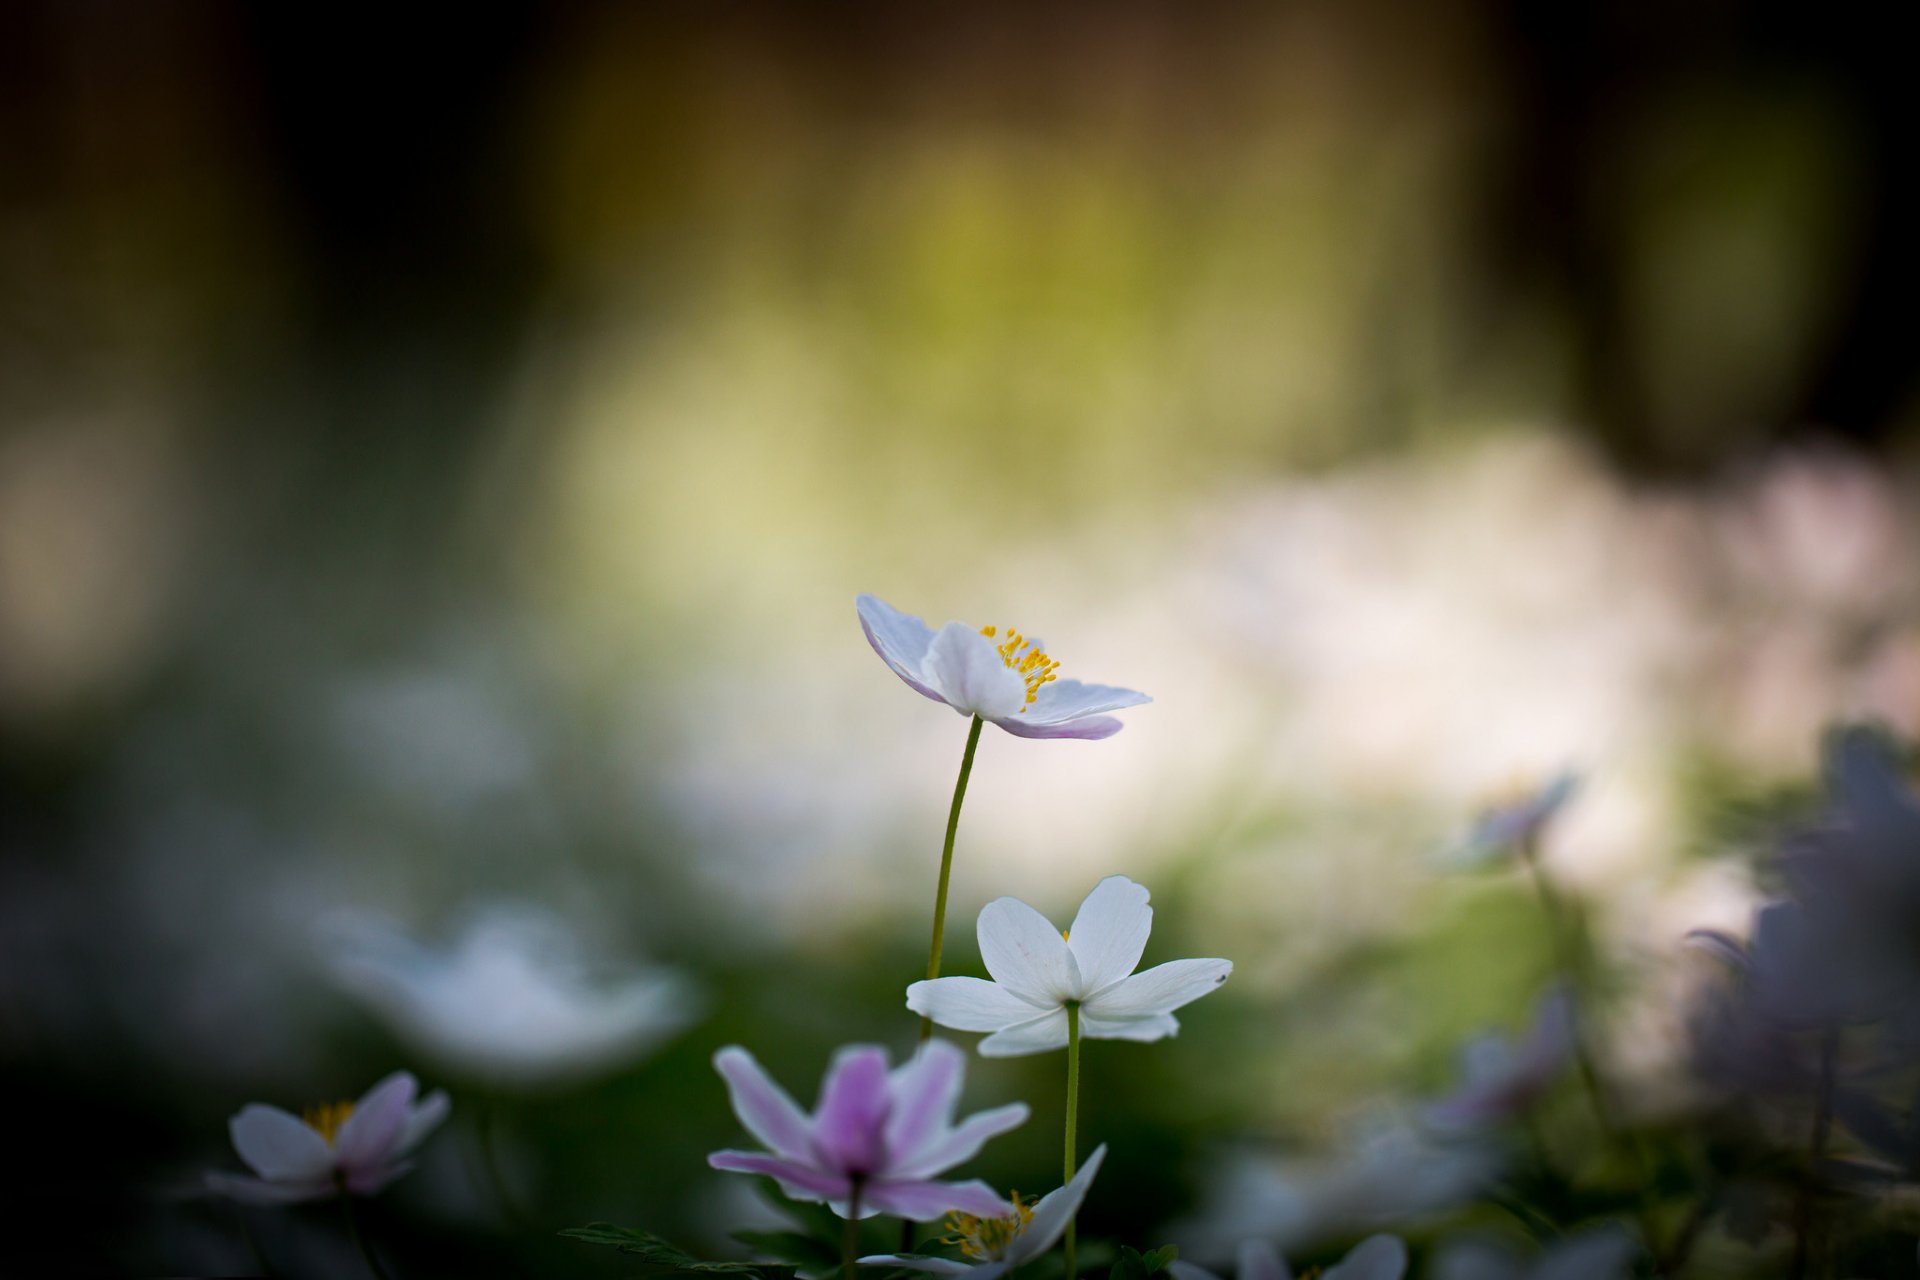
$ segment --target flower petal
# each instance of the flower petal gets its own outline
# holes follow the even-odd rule
[[[1087,1160],[1066,1184],[1043,1197],[1036,1203],[1026,1228],[1013,1242],[1006,1253],[1006,1261],[1016,1266],[1043,1256],[1061,1236],[1078,1211],[1105,1158],[1107,1148],[1103,1143],[1091,1153]]]
[[[931,1040],[924,1044],[910,1061],[893,1072],[888,1081],[890,1104],[884,1130],[887,1167],[898,1171],[907,1160],[950,1127],[964,1079],[965,1053],[944,1040]]]
[[[1147,889],[1121,874],[1104,878],[1084,900],[1068,932],[1068,942],[1090,996],[1130,975],[1140,961],[1151,931],[1153,914]]]
[[[1109,1018],[1090,1016],[1083,1010],[1081,1021],[1081,1032],[1084,1038],[1144,1042],[1151,1042],[1179,1034],[1179,1022],[1170,1014],[1153,1014],[1139,1017]]]
[[[994,719],[993,723],[1014,735],[1032,739],[1067,739],[1100,740],[1117,734],[1124,726],[1119,719],[1107,716],[1095,716],[1054,724],[1035,724],[1024,716],[1016,714],[1008,717]]]
[[[1129,689],[1067,679],[1045,684],[1022,718],[1032,724],[1059,724],[1106,712],[1151,703],[1151,697]]]
[[[328,1179],[333,1165],[333,1151],[318,1132],[293,1115],[277,1107],[257,1103],[247,1105],[229,1121],[229,1132],[237,1155],[261,1177],[272,1181],[296,1182],[313,1178]]]
[[[815,1111],[814,1146],[830,1167],[850,1172],[875,1173],[885,1169],[884,1127],[889,1106],[887,1053],[883,1048],[870,1045],[852,1045],[838,1050],[822,1084]]]
[[[270,1181],[258,1178],[215,1171],[206,1175],[207,1188],[215,1194],[248,1203],[261,1204],[284,1204],[326,1198],[337,1193],[330,1177],[293,1181]]]
[[[906,990],[908,1010],[930,1018],[939,1025],[962,1031],[997,1031],[1015,1023],[1029,1020],[1044,1010],[1044,1006],[1022,998],[1006,987],[978,978],[957,976],[915,981]]]
[[[892,1169],[896,1175],[906,1177],[931,1177],[972,1158],[985,1142],[1024,1123],[1030,1114],[1026,1103],[1012,1103],[970,1116],[905,1159],[897,1159]]]
[[[952,1210],[984,1217],[1001,1217],[1013,1214],[1013,1206],[981,1180],[951,1183],[912,1179],[877,1179],[867,1184],[862,1191],[862,1205],[883,1213],[922,1222],[935,1220]]]
[[[1216,1274],[1195,1264],[1180,1259],[1176,1259],[1169,1264],[1168,1270],[1175,1280],[1222,1280]]]
[[[334,1145],[336,1164],[349,1175],[374,1169],[392,1157],[407,1127],[418,1083],[410,1073],[401,1071],[385,1077],[363,1095],[337,1133]]]
[[[1006,664],[990,640],[962,623],[955,622],[947,624],[934,638],[929,647],[924,668],[927,683],[941,695],[942,699],[964,714],[997,720],[1015,714],[1025,705],[1026,685]]]
[[[1383,1233],[1369,1237],[1358,1244],[1334,1267],[1326,1273],[1325,1280],[1401,1280],[1408,1267],[1408,1252],[1405,1244],[1398,1237]]]
[[[1271,1244],[1264,1240],[1248,1240],[1241,1245],[1238,1254],[1238,1267],[1236,1280],[1293,1280],[1293,1274],[1290,1267]]]
[[[1067,1013],[1064,1007],[1047,1012],[1027,1022],[1008,1027],[982,1040],[976,1048],[983,1057],[1010,1057],[1049,1051],[1064,1047],[1068,1041]]]
[[[952,1276],[975,1274],[975,1280],[984,1280],[987,1267],[972,1265],[945,1258],[927,1255],[911,1255],[889,1254],[861,1256],[856,1261],[861,1265],[891,1267],[928,1272],[939,1275]]]
[[[1002,897],[984,906],[977,920],[977,936],[982,960],[994,979],[1002,986],[1044,1010],[1085,995],[1076,962],[1066,939],[1046,918],[1026,903],[1011,897]]]
[[[812,1122],[787,1093],[769,1077],[747,1050],[737,1045],[724,1047],[714,1055],[713,1064],[728,1085],[732,1107],[746,1130],[776,1154],[791,1159],[804,1159],[812,1154]]]
[[[1104,1020],[1134,1018],[1172,1011],[1211,992],[1223,983],[1233,969],[1229,960],[1209,958],[1171,961],[1131,976],[1105,990],[1087,1002],[1086,1013]]]
[[[708,1155],[709,1166],[719,1170],[770,1176],[779,1181],[784,1191],[793,1198],[818,1200],[849,1196],[851,1189],[850,1180],[844,1175],[764,1153],[723,1150]]]
[[[450,1100],[444,1090],[436,1090],[412,1109],[393,1152],[397,1156],[410,1152],[447,1118],[450,1111]]]
[[[856,606],[864,633],[875,651],[896,675],[911,688],[932,700],[945,701],[927,682],[923,673],[927,651],[935,633],[919,618],[901,612],[870,594],[861,594],[856,599]]]

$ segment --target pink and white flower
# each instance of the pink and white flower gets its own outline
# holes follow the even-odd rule
[[[936,1176],[974,1156],[985,1142],[1023,1123],[1030,1113],[1023,1102],[974,1114],[955,1126],[953,1116],[964,1080],[965,1054],[950,1043],[933,1039],[903,1066],[890,1070],[886,1050],[874,1045],[842,1047],[829,1068],[812,1115],[804,1112],[743,1047],[729,1046],[715,1054],[714,1065],[728,1085],[734,1109],[745,1128],[769,1149],[764,1152],[722,1150],[708,1156],[713,1168],[772,1177],[792,1199],[827,1203],[838,1215],[865,1217],[881,1213],[927,1222],[953,1210],[990,1218],[1012,1214],[1015,1209],[982,1181],[942,1182]]]
[[[936,633],[919,618],[904,614],[872,595],[862,594],[855,600],[862,628],[875,651],[898,677],[912,689],[967,716],[977,716],[1021,737],[1103,739],[1120,731],[1122,722],[1106,713],[1151,702],[1151,698],[1134,690],[1058,678],[1059,662],[1046,653],[1041,642],[1010,628],[977,628],[951,621]]]
[[[418,1083],[404,1070],[385,1077],[356,1102],[337,1102],[308,1110],[302,1118],[275,1106],[257,1103],[247,1105],[230,1120],[229,1129],[235,1151],[257,1176],[209,1173],[210,1189],[234,1198],[259,1203],[288,1203],[319,1199],[339,1194],[372,1195],[412,1167],[405,1157],[448,1116],[451,1104],[440,1090],[416,1102]]]
[[[991,1217],[955,1213],[948,1216],[950,1233],[970,1262],[917,1254],[870,1255],[857,1259],[862,1265],[887,1265],[945,1276],[964,1276],[971,1280],[993,1280],[1048,1253],[1075,1217],[1108,1151],[1104,1144],[1098,1146],[1069,1182],[1030,1205],[1015,1202],[1007,1214]]]

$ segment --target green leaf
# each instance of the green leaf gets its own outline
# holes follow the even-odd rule
[[[1177,1247],[1167,1246],[1144,1254],[1130,1247],[1122,1246],[1118,1259],[1111,1270],[1109,1280],[1151,1280],[1152,1277],[1166,1273],[1170,1265],[1177,1255]]]
[[[838,1266],[841,1261],[838,1250],[832,1245],[805,1233],[793,1231],[760,1231],[740,1230],[732,1233],[732,1238],[758,1253],[799,1267]]]
[[[791,1266],[743,1262],[704,1260],[647,1231],[604,1223],[593,1223],[586,1226],[563,1229],[558,1235],[583,1242],[612,1247],[624,1253],[639,1257],[644,1263],[674,1272],[703,1274],[724,1273],[755,1277],[759,1280],[785,1280],[793,1275],[795,1269]]]

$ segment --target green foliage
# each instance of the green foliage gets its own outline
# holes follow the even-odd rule
[[[1122,1246],[1117,1260],[1109,1273],[1109,1280],[1149,1280],[1153,1277],[1167,1273],[1178,1252],[1177,1247],[1169,1245],[1143,1254],[1130,1247]]]
[[[688,1253],[658,1236],[640,1229],[621,1227],[606,1223],[593,1223],[583,1227],[566,1228],[558,1232],[561,1236],[587,1243],[613,1247],[621,1252],[639,1257],[644,1263],[675,1273],[730,1273],[762,1280],[784,1280],[795,1275],[796,1268],[787,1265],[705,1260]]]

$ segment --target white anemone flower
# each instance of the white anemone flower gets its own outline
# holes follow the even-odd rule
[[[1356,1245],[1330,1270],[1311,1272],[1321,1280],[1402,1280],[1408,1267],[1408,1253],[1405,1243],[1396,1236],[1384,1233],[1370,1236]],[[1236,1280],[1294,1280],[1294,1273],[1272,1245],[1262,1240],[1249,1240],[1240,1246]],[[1212,1272],[1191,1263],[1175,1260],[1170,1268],[1176,1280],[1220,1280]]]
[[[976,716],[1020,737],[1102,739],[1119,732],[1123,723],[1106,712],[1149,703],[1153,699],[1134,690],[1058,678],[1060,663],[1045,652],[1042,642],[1010,628],[991,626],[976,629],[962,622],[950,622],[936,633],[919,618],[902,613],[872,595],[862,594],[855,600],[862,627],[872,647],[894,673],[912,689],[967,716]]]
[[[402,1041],[443,1067],[495,1087],[524,1089],[575,1081],[625,1065],[689,1024],[698,1008],[690,983],[671,970],[644,970],[609,981],[595,980],[570,930],[560,918],[526,905],[495,907],[473,917],[450,949],[422,947],[387,921],[365,915],[336,919],[326,938],[332,976],[384,1020]]]
[[[869,1255],[857,1259],[863,1265],[884,1265],[948,1276],[964,1276],[971,1280],[993,1280],[1048,1253],[1074,1219],[1108,1151],[1102,1143],[1067,1183],[1029,1206],[1014,1198],[1014,1214],[1002,1217],[981,1217],[964,1213],[950,1213],[945,1221],[953,1240],[970,1261],[912,1254]]]
[[[416,1103],[417,1082],[410,1073],[396,1072],[377,1083],[356,1102],[339,1102],[309,1109],[302,1118],[272,1105],[251,1103],[230,1119],[229,1130],[235,1150],[257,1177],[215,1172],[207,1174],[210,1189],[239,1200],[261,1203],[288,1203],[325,1198],[339,1194],[372,1195],[412,1167],[405,1157],[446,1118],[451,1106],[445,1093],[437,1090]]]
[[[1174,960],[1134,974],[1151,932],[1152,914],[1147,890],[1124,875],[1104,878],[1082,903],[1070,928],[1063,934],[1028,904],[1007,896],[990,903],[979,914],[977,932],[982,959],[993,978],[944,977],[914,982],[907,989],[907,1008],[951,1029],[992,1033],[978,1045],[982,1056],[1018,1056],[1061,1048],[1069,1042],[1069,1005],[1078,1006],[1080,1034],[1087,1038],[1150,1042],[1178,1033],[1172,1011],[1217,989],[1233,971],[1231,961],[1215,958]]]

